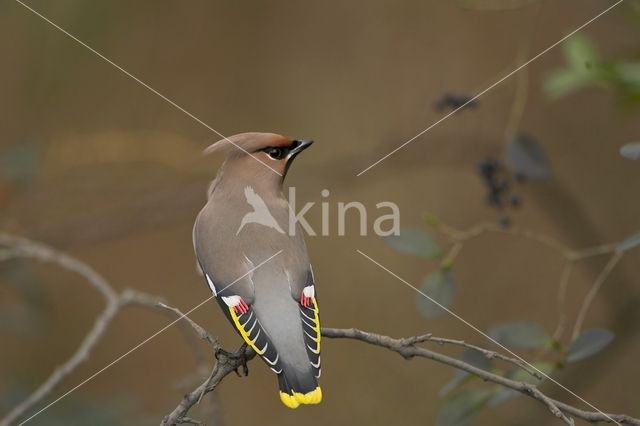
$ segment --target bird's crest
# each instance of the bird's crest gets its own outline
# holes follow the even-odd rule
[[[220,152],[225,152],[232,148],[235,148],[246,153],[252,153],[260,149],[272,146],[288,146],[292,140],[284,136],[272,133],[248,132],[223,138],[206,148],[203,152],[204,156]]]

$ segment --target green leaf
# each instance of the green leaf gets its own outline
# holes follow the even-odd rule
[[[516,381],[528,383],[536,385],[540,384],[544,379],[540,380],[521,368],[515,367],[506,372],[507,377],[511,379]],[[554,364],[549,362],[540,361],[531,363],[534,368],[532,370],[540,372],[548,376],[553,372],[554,368]]]
[[[624,252],[632,249],[638,246],[640,246],[640,232],[637,233],[632,235],[628,237],[616,246],[616,251],[620,252]]]
[[[599,352],[611,343],[614,338],[614,335],[611,331],[603,329],[590,329],[582,332],[571,345],[567,354],[566,359],[567,362],[574,362],[583,360]]]
[[[636,142],[634,143],[630,143],[626,144],[621,147],[619,152],[622,157],[632,160],[640,160],[640,142]]]
[[[564,68],[551,72],[546,78],[544,84],[544,89],[547,95],[552,99],[556,100],[567,95],[590,86],[592,83],[592,77],[583,73],[578,73],[571,69]]]
[[[461,360],[473,366],[487,371],[491,370],[493,363],[486,355],[478,351],[468,348],[463,351]],[[454,377],[439,391],[439,395],[445,395],[467,381],[471,375],[467,371],[456,369],[454,372]]]
[[[556,70],[549,74],[545,80],[544,89],[548,96],[553,99],[557,99],[579,90],[587,87],[599,80],[606,80],[612,78],[612,73],[605,71],[604,66],[592,42],[585,36],[581,34],[576,34],[567,40],[563,45],[564,54],[568,67]]]
[[[439,390],[438,395],[440,396],[444,396],[448,394],[452,391],[473,378],[473,376],[468,373],[461,370],[455,370],[453,378],[448,382]]]
[[[392,235],[384,237],[385,242],[396,251],[403,254],[408,254],[428,258],[434,258],[440,255],[441,251],[439,245],[431,235],[424,231],[419,229],[414,229],[406,228],[401,230],[399,235]]]
[[[640,85],[640,62],[635,62],[633,63],[618,63],[614,64],[615,71],[622,83],[627,85],[634,86]]]
[[[23,143],[14,145],[3,151],[0,156],[0,172],[18,184],[30,183],[36,177],[39,170],[43,150],[42,145],[33,143]]]
[[[600,59],[595,47],[589,38],[582,34],[578,33],[569,38],[563,45],[565,57],[568,64],[571,69],[578,73],[590,74],[592,69],[600,64]]]
[[[482,409],[492,396],[494,391],[490,389],[471,389],[464,390],[454,395],[446,401],[439,414],[436,423],[437,426],[467,426]]]
[[[431,226],[437,226],[440,222],[439,218],[434,214],[432,213],[427,213],[424,215],[424,219],[427,224]]]
[[[473,349],[468,348],[463,351],[461,359],[463,361],[471,365],[484,370],[490,370],[492,367],[492,361],[483,353]],[[461,370],[456,370],[464,373],[465,372]]]
[[[437,304],[427,298],[422,295],[418,295],[418,309],[426,318],[433,318],[443,313],[444,309],[437,305],[439,304],[448,308],[452,305],[454,297],[455,291],[452,274],[450,269],[439,269],[428,275],[424,280],[421,287],[421,291],[435,301]]]
[[[521,395],[520,393],[512,389],[501,386],[495,387],[495,393],[489,401],[488,405],[493,408]],[[507,370],[506,377],[516,381],[528,383],[536,385],[540,384],[543,380],[538,379],[522,369],[517,367]],[[534,362],[530,364],[538,370],[548,376],[554,371],[554,364],[549,362]]]
[[[513,349],[528,350],[544,347],[550,343],[551,339],[547,332],[540,324],[529,321],[515,321],[496,325],[490,328],[488,332],[489,336],[504,345]]]
[[[488,407],[494,408],[506,402],[519,396],[521,394],[513,390],[514,389],[507,388],[503,386],[497,386],[494,391],[493,395],[488,402]]]

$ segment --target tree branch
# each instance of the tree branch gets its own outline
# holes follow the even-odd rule
[[[494,383],[513,390],[539,401],[555,416],[562,420],[566,425],[574,425],[573,416],[592,423],[603,422],[611,423],[612,420],[621,424],[640,426],[640,420],[626,415],[608,414],[586,411],[548,397],[535,386],[529,383],[512,380],[479,368],[455,358],[417,346],[416,344],[429,341],[444,344],[454,344],[480,351],[489,357],[495,357],[512,363],[510,358],[485,349],[456,340],[434,337],[430,334],[397,339],[391,337],[363,331],[355,328],[348,329],[322,328],[322,335],[327,338],[356,340],[387,349],[397,353],[407,360],[416,357],[426,358],[465,371],[478,377],[485,381]],[[191,392],[186,394],[175,409],[163,419],[161,426],[166,426],[187,423],[193,419],[186,421],[189,410],[197,404],[202,395],[214,390],[224,377],[243,365],[242,353],[237,353],[230,357],[219,359],[210,378],[204,382]],[[254,357],[255,353],[246,348],[247,361]]]
[[[88,265],[66,254],[39,243],[16,237],[0,234],[0,261],[15,258],[32,258],[55,264],[80,275],[105,298],[106,305],[73,355],[50,375],[31,395],[12,410],[0,422],[0,426],[8,426],[13,423],[47,395],[66,377],[85,361],[104,334],[110,323],[125,306],[134,305],[157,309],[186,321],[177,322],[185,329],[191,328],[200,339],[207,341],[215,355],[216,361],[210,376],[192,391],[186,394],[173,411],[162,419],[162,426],[181,424],[201,424],[187,415],[189,410],[201,400],[204,395],[216,389],[226,376],[243,368],[246,374],[246,363],[255,357],[255,352],[244,345],[234,353],[224,351],[215,337],[176,308],[161,303],[157,297],[127,289],[120,293],[116,292],[106,280]],[[398,339],[353,328],[347,329],[323,328],[322,335],[327,338],[339,338],[355,340],[394,351],[406,359],[422,357],[465,371],[482,379],[508,388],[530,397],[545,405],[550,412],[568,425],[574,425],[571,416],[593,423],[612,421],[627,425],[640,426],[640,420],[629,416],[586,411],[548,397],[532,384],[516,381],[484,370],[462,361],[416,345],[427,342],[456,345],[477,351],[489,358],[496,358],[518,366],[533,375],[539,377],[535,372],[529,370],[519,360],[458,340],[436,337],[429,334]]]
[[[0,245],[3,249],[0,261],[18,258],[32,258],[43,262],[52,263],[81,276],[102,295],[106,303],[105,307],[95,320],[93,325],[71,357],[56,369],[38,388],[0,420],[0,426],[9,426],[22,416],[56,388],[59,383],[68,376],[80,365],[88,359],[92,351],[105,333],[109,325],[121,311],[125,307],[132,304],[154,308],[158,307],[161,298],[127,289],[118,294],[109,283],[98,273],[85,263],[65,253],[36,242],[25,239],[4,234],[0,234]],[[163,309],[174,309],[162,305]]]
[[[198,404],[204,395],[214,390],[222,381],[226,376],[233,372],[239,375],[238,370],[241,367],[246,367],[246,363],[255,357],[255,352],[250,348],[243,345],[237,352],[229,354],[223,351],[219,352],[216,356],[217,361],[209,378],[192,391],[184,395],[181,401],[171,413],[163,418],[160,424],[162,426],[169,426],[193,422],[192,418],[188,420],[187,414],[194,405]]]
[[[452,344],[476,351],[484,355],[488,359],[499,359],[518,367],[537,379],[542,380],[543,376],[538,372],[529,368],[527,364],[516,358],[509,357],[497,352],[485,349],[475,345],[467,343],[465,341],[439,337],[435,337],[430,334],[416,336],[402,339],[405,345],[414,345],[418,343],[429,342],[437,343],[441,345],[446,344]],[[326,336],[330,338],[334,336]]]
[[[355,328],[345,329],[323,328],[322,335],[328,338],[340,338],[356,340],[388,349],[399,354],[406,359],[417,357],[426,358],[470,373],[486,381],[498,384],[533,398],[544,404],[554,415],[561,418],[568,424],[574,424],[567,414],[593,423],[600,422],[612,423],[611,419],[622,424],[640,426],[640,420],[626,415],[606,414],[585,411],[546,396],[533,385],[523,382],[518,382],[492,373],[451,357],[411,344],[411,338],[397,339],[386,336],[363,331]]]

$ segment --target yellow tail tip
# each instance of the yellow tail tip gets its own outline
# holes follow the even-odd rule
[[[289,408],[294,409],[298,408],[300,404],[319,404],[322,400],[322,392],[320,387],[318,387],[310,392],[304,394],[296,392],[293,392],[293,394],[288,394],[284,392],[280,391],[280,398],[283,404]]]
[[[294,409],[296,409],[300,404],[293,396],[281,391],[280,392],[280,398],[283,404],[289,408]]]
[[[319,404],[322,400],[322,392],[320,387],[316,387],[314,390],[305,394],[294,392],[293,396],[298,403],[303,404]]]

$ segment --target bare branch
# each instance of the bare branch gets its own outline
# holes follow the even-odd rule
[[[511,363],[509,358],[470,344],[457,340],[433,337],[430,334],[397,339],[386,336],[363,331],[355,328],[347,329],[323,328],[322,335],[327,338],[339,338],[355,340],[367,343],[390,350],[399,354],[406,359],[417,357],[426,358],[465,371],[478,377],[485,381],[494,383],[513,390],[539,401],[555,416],[562,420],[566,425],[574,425],[574,421],[570,416],[577,417],[592,423],[603,422],[611,423],[611,419],[622,424],[640,426],[640,420],[626,415],[606,414],[585,411],[548,397],[535,386],[529,383],[512,380],[479,368],[460,360],[416,346],[416,344],[429,341],[444,344],[454,344],[480,351],[489,357],[494,356]],[[202,395],[215,389],[225,376],[234,371],[241,366],[243,361],[241,355],[236,353],[232,356],[219,359],[210,378],[184,397],[175,409],[163,419],[161,426],[168,426],[184,423],[189,410],[197,404]],[[246,349],[247,361],[254,357],[254,353]]]
[[[366,332],[355,328],[344,329],[322,328],[322,335],[328,338],[341,338],[357,340],[394,351],[407,359],[415,357],[423,357],[470,373],[486,381],[494,383],[516,391],[535,399],[544,404],[552,413],[560,418],[567,424],[574,424],[568,416],[574,416],[593,423],[600,422],[611,423],[611,419],[622,424],[640,426],[640,420],[626,415],[606,414],[585,411],[553,399],[546,396],[533,385],[528,383],[515,381],[492,373],[451,357],[410,344],[411,338],[395,339],[387,336]]]
[[[189,410],[201,400],[202,396],[214,390],[226,376],[243,368],[246,374],[246,363],[255,357],[255,352],[244,345],[235,353],[228,353],[221,348],[216,338],[177,309],[160,302],[160,298],[131,290],[125,290],[118,294],[101,275],[84,263],[64,253],[41,244],[24,239],[0,234],[0,261],[15,258],[31,258],[52,263],[80,275],[105,298],[106,306],[97,318],[93,326],[73,355],[50,375],[29,397],[17,406],[0,421],[0,426],[9,426],[52,391],[59,383],[87,359],[115,316],[126,306],[135,305],[158,309],[184,320],[178,323],[191,328],[199,338],[208,342],[216,357],[216,362],[209,378],[192,391],[186,394],[174,410],[162,420],[161,425],[202,424],[187,416]],[[538,377],[518,360],[459,340],[435,337],[430,334],[399,339],[355,329],[342,329],[324,328],[321,333],[328,338],[341,338],[361,341],[396,352],[405,358],[422,357],[468,372],[488,382],[494,383],[524,394],[544,404],[552,414],[568,425],[574,425],[572,416],[594,423],[615,421],[621,424],[640,426],[640,420],[626,415],[605,414],[585,411],[548,397],[532,384],[512,380],[479,368],[460,360],[417,346],[418,343],[432,342],[440,344],[453,344],[477,351],[489,358],[496,358],[515,365]],[[464,240],[478,235],[489,228],[479,227],[464,235],[456,234],[456,240]],[[610,262],[611,266],[603,271],[604,279],[618,260],[615,256]],[[601,253],[610,247],[604,247],[589,254]],[[556,243],[543,238],[548,245]]]
[[[80,365],[88,359],[90,354],[102,337],[110,324],[124,307],[131,304],[135,304],[150,307],[157,307],[161,298],[130,290],[125,290],[119,295],[103,277],[87,264],[65,253],[42,244],[25,239],[4,234],[0,234],[0,245],[3,249],[0,255],[0,261],[18,258],[29,258],[54,264],[81,276],[105,298],[106,306],[96,319],[92,327],[71,357],[56,369],[38,388],[0,420],[0,426],[8,426],[13,423],[55,389],[58,384],[69,375]],[[178,312],[176,308],[170,308]]]
[[[11,410],[0,422],[0,426],[8,426],[21,416],[53,390],[58,384],[88,358],[91,351],[104,334],[109,324],[117,314],[121,307],[118,295],[111,287],[104,278],[89,266],[63,253],[54,250],[44,245],[27,240],[6,235],[0,235],[0,244],[15,251],[15,257],[34,258],[45,262],[49,262],[76,273],[84,277],[90,285],[99,291],[105,299],[107,305],[95,321],[91,329],[73,355],[63,364],[56,369],[41,385],[22,402]]]
[[[430,334],[416,336],[402,339],[406,345],[412,345],[424,342],[434,342],[442,345],[445,344],[450,344],[464,347],[482,353],[487,359],[499,359],[518,367],[537,379],[542,380],[543,376],[538,372],[529,368],[527,364],[516,358],[509,357],[498,352],[493,351],[471,344],[465,342],[465,341],[439,337],[435,337]]]
[[[186,416],[190,409],[200,401],[203,395],[212,391],[219,385],[226,376],[233,372],[237,372],[240,367],[246,367],[246,363],[255,357],[255,352],[250,348],[243,345],[237,353],[230,354],[220,350],[216,356],[217,361],[210,377],[192,391],[186,394],[175,409],[169,415],[165,416],[160,424],[162,426],[176,425],[185,423]]]
[[[179,318],[184,318],[187,322],[194,330],[200,339],[207,341],[212,347],[215,352],[219,351],[221,347],[217,339],[217,338],[211,336],[206,330],[196,323],[190,318],[184,314],[178,309],[167,305],[163,303],[159,302],[155,306],[161,309],[163,309],[173,314]]]

